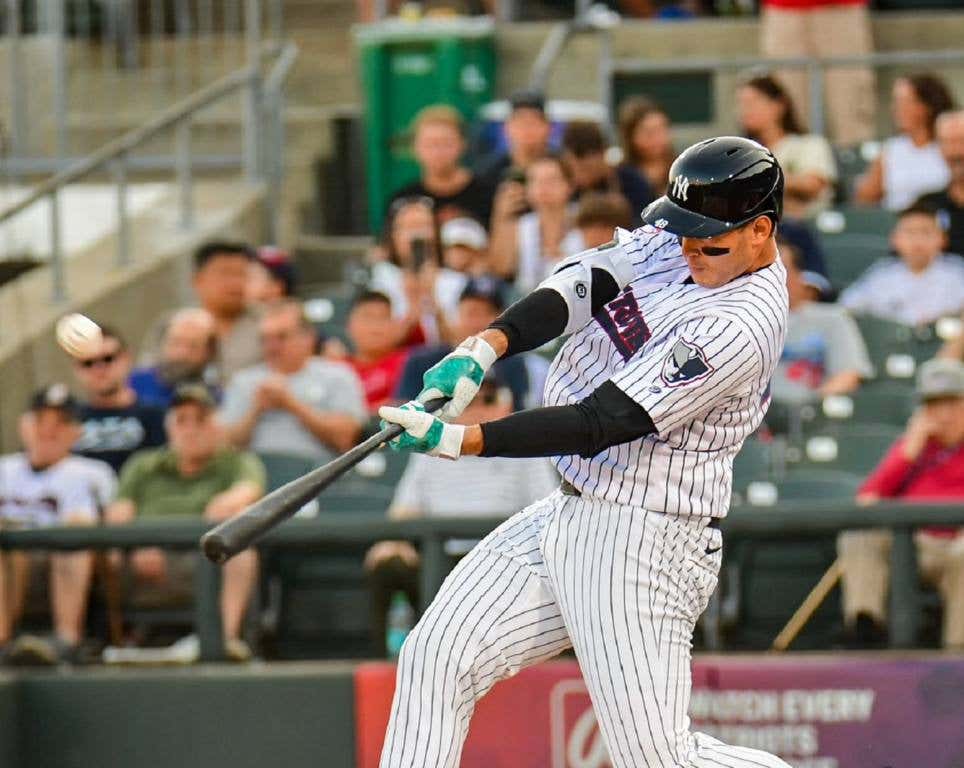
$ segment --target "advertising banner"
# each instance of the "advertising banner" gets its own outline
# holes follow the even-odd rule
[[[759,748],[779,755],[796,768],[964,768],[964,658],[951,657],[907,659],[832,655],[775,657],[700,657],[693,664],[692,727],[730,744]],[[517,768],[524,765],[552,768],[607,768],[611,767],[579,669],[575,661],[558,661],[531,668],[497,686],[479,702],[462,758],[462,768]],[[377,768],[394,686],[394,665],[377,663],[361,665],[356,672],[356,732],[359,768]]]

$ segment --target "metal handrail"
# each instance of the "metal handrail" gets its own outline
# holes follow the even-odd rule
[[[192,162],[190,146],[192,117],[200,110],[242,89],[245,96],[244,121],[245,134],[243,160],[248,179],[264,178],[272,187],[266,206],[268,227],[274,239],[277,234],[279,216],[278,201],[284,164],[278,156],[283,148],[283,85],[299,52],[295,43],[262,45],[255,39],[249,41],[251,53],[248,65],[226,75],[176,103],[145,124],[125,133],[37,185],[25,198],[0,211],[0,226],[32,205],[44,199],[50,199],[51,271],[53,301],[60,302],[67,298],[59,218],[59,191],[65,186],[101,169],[110,169],[117,192],[118,237],[116,265],[126,267],[131,263],[130,234],[126,205],[129,154],[166,129],[175,127],[175,171],[179,194],[179,222],[182,229],[190,229],[194,223],[193,206]],[[261,68],[264,60],[276,56],[276,61],[262,84]],[[264,152],[261,143],[266,132],[271,138],[270,152]]]
[[[249,65],[222,77],[176,103],[142,126],[135,128],[112,140],[95,151],[37,185],[28,196],[0,211],[0,224],[4,223],[31,205],[45,198],[61,187],[77,181],[93,172],[105,167],[108,163],[132,151],[161,132],[245,85],[260,74],[260,66]],[[262,54],[267,58],[279,52],[279,47],[273,46]],[[289,43],[282,49],[282,53],[292,47],[297,51],[293,43]]]

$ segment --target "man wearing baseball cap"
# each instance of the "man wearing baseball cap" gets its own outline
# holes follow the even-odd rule
[[[265,488],[265,471],[259,459],[250,453],[223,446],[221,430],[216,420],[214,399],[204,385],[186,383],[176,389],[165,418],[168,445],[136,454],[123,467],[116,501],[107,510],[106,517],[109,524],[125,524],[139,517],[171,518],[176,516],[203,517],[213,523],[222,521],[237,514],[262,496]],[[129,564],[135,583],[132,600],[142,604],[191,596],[193,589],[193,570],[197,556],[193,553],[166,553],[156,547],[132,552]],[[224,566],[221,600],[222,622],[228,659],[246,661],[252,653],[240,636],[243,620],[257,575],[257,555],[252,549],[238,555]]]
[[[910,501],[952,502],[964,500],[964,363],[958,360],[934,359],[921,366],[916,387],[921,403],[904,432],[858,491],[858,502],[870,504],[883,499],[900,499]],[[846,531],[838,538],[838,550],[843,570],[843,606],[845,622],[854,643],[865,645],[883,640],[889,573],[889,557],[892,535],[888,530]],[[937,586],[943,601],[943,645],[948,648],[964,649],[964,539],[961,529],[928,527],[915,534],[919,568],[923,578]]]
[[[89,525],[97,522],[101,508],[113,498],[117,479],[110,467],[102,461],[69,454],[81,431],[77,403],[64,383],[56,383],[37,391],[18,424],[24,451],[0,457],[0,526],[30,528],[67,525]],[[74,659],[83,635],[93,565],[90,552],[67,552],[43,555],[20,551],[0,552],[0,652],[10,664],[53,664]],[[49,591],[54,636],[52,640],[23,634],[11,642],[15,626],[24,609],[29,589],[45,573],[49,574]]]

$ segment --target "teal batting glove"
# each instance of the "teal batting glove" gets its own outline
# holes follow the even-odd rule
[[[442,418],[448,420],[458,417],[474,398],[487,371],[498,357],[495,351],[484,339],[473,336],[462,342],[459,346],[426,372],[423,378],[423,389],[416,398],[418,402],[424,403],[437,398],[446,398],[450,401],[437,413]]]
[[[384,406],[378,409],[382,428],[390,424],[398,424],[406,429],[388,443],[393,450],[406,450],[454,460],[459,458],[464,434],[464,427],[447,423],[426,412],[423,405],[415,400],[400,407]]]

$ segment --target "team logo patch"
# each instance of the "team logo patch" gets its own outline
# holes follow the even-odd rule
[[[690,342],[685,339],[680,339],[674,345],[668,356],[664,360],[661,372],[661,379],[668,386],[677,386],[705,378],[714,370],[702,349],[694,343]]]
[[[587,289],[585,283],[576,283],[575,287],[575,291],[578,297],[578,298],[582,299],[586,297],[587,293]]]

